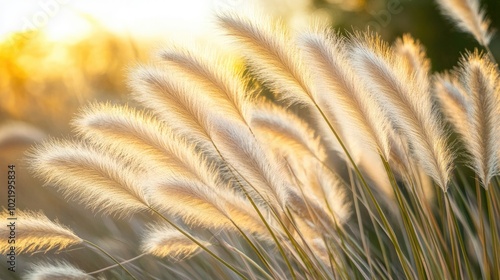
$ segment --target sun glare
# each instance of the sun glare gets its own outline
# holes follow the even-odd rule
[[[204,0],[164,1],[145,0],[137,1],[127,1],[126,5],[115,1],[102,1],[92,0],[82,1],[60,0],[41,0],[37,1],[10,1],[0,2],[0,38],[4,38],[14,33],[33,30],[41,30],[50,40],[63,41],[83,37],[91,30],[92,25],[104,28],[118,34],[141,38],[151,37],[160,35],[164,37],[177,36],[203,36],[211,23],[211,9],[217,0],[210,1]]]

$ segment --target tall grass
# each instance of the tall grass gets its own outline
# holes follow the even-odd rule
[[[292,34],[281,22],[257,14],[225,13],[218,16],[221,30],[243,57],[232,57],[210,47],[176,46],[160,52],[156,60],[132,72],[130,83],[138,108],[96,103],[83,109],[73,122],[77,136],[70,140],[50,140],[32,149],[29,156],[33,172],[51,186],[55,186],[67,198],[76,200],[92,210],[120,218],[143,215],[152,222],[145,222],[140,250],[144,253],[130,260],[124,260],[37,214],[29,218],[49,227],[37,227],[46,237],[30,234],[29,223],[19,229],[24,248],[62,249],[73,243],[84,243],[110,257],[111,262],[88,275],[126,275],[139,279],[161,277],[162,273],[179,278],[224,279],[499,279],[500,266],[498,177],[500,154],[500,81],[498,65],[491,57],[479,52],[465,54],[453,71],[433,74],[423,46],[408,34],[391,45],[369,32],[357,32],[345,37],[319,25]],[[442,9],[486,48],[491,37],[485,17],[475,0],[439,1]],[[84,272],[65,263],[34,265],[27,279],[39,279],[38,275],[65,275],[87,279]],[[144,255],[154,255],[160,276],[155,276],[133,264]]]

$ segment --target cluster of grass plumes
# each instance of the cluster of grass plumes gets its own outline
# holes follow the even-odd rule
[[[77,135],[73,140],[50,140],[33,149],[30,156],[34,173],[51,186],[56,186],[67,198],[79,201],[92,210],[123,217],[141,214],[150,216],[153,222],[146,224],[142,244],[138,245],[144,254],[157,256],[164,268],[178,277],[203,278],[284,279],[498,279],[500,266],[498,178],[500,149],[500,78],[497,64],[488,56],[477,52],[465,56],[454,71],[433,75],[421,44],[408,35],[390,45],[371,33],[357,33],[344,37],[319,24],[296,34],[289,34],[283,24],[260,15],[224,13],[217,18],[232,46],[241,50],[242,57],[233,57],[211,48],[174,46],[162,51],[151,65],[138,67],[131,75],[132,96],[139,108],[98,103],[85,108],[73,122]],[[486,47],[491,35],[484,30],[484,16],[473,1],[442,1],[442,7]],[[74,239],[58,243],[47,238],[41,244],[37,234],[25,248],[39,249],[63,248],[74,242],[90,244],[118,263],[91,273],[122,269],[131,277],[145,277],[127,270],[134,260],[120,262],[92,242],[80,239],[66,229],[35,214],[41,224],[50,226],[48,235],[62,232]],[[31,273],[67,273],[86,277],[82,270],[63,264],[35,266]],[[206,274],[192,273],[169,263],[181,260],[189,265],[201,265]],[[467,157],[456,157],[456,150],[467,150]],[[450,134],[453,126],[459,138],[454,141]]]

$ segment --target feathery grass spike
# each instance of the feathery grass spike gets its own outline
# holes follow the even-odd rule
[[[45,142],[32,151],[30,155],[32,171],[48,185],[54,185],[68,198],[77,200],[91,209],[104,212],[117,214],[121,216],[134,212],[148,209],[143,187],[148,181],[142,177],[144,171],[128,162],[118,154],[113,154],[98,147],[79,142],[58,140]]]
[[[407,74],[411,75],[416,74],[418,79],[429,80],[429,74],[431,71],[431,65],[430,61],[427,57],[425,49],[422,45],[409,34],[405,34],[402,38],[398,38],[393,45],[395,55],[399,55],[403,57],[405,62],[408,64],[406,68],[410,72]]]
[[[341,130],[336,125],[335,116],[326,112],[324,116],[317,110],[320,106],[317,100],[317,91],[313,82],[310,69],[305,66],[305,61],[301,55],[300,50],[297,46],[282,22],[268,18],[256,12],[244,15],[240,14],[228,13],[218,15],[219,24],[241,49],[248,62],[250,71],[273,92],[279,99],[287,104],[300,104],[309,109],[309,114],[315,125],[322,134],[331,136],[331,126],[337,131]],[[344,153],[336,139],[325,137],[325,141],[331,149]]]
[[[301,184],[302,190],[297,189],[295,194],[297,210],[304,205],[304,200],[315,207],[317,211],[323,212],[323,216],[328,216],[324,213],[327,206],[324,197],[332,193],[337,193],[336,199],[331,201],[336,205],[332,207],[340,209],[345,206],[345,197],[339,192],[338,179],[334,181],[335,175],[324,166],[326,159],[326,151],[313,131],[309,128],[307,124],[298,117],[282,108],[275,105],[267,104],[261,104],[258,109],[255,109],[252,116],[252,125],[255,129],[257,136],[262,143],[266,143],[271,151],[285,158],[287,163],[292,170],[292,174],[289,175],[291,182],[298,180]],[[345,216],[345,211],[334,211],[337,219],[343,220]],[[313,175],[319,175],[320,173],[326,177],[322,179]],[[307,194],[305,197],[298,192]],[[323,209],[319,206],[323,204]],[[326,182],[330,184],[323,184]]]
[[[348,48],[344,40],[325,28],[318,31],[305,33],[301,38],[301,43],[304,49],[305,55],[312,64],[317,82],[321,85],[322,101],[332,110],[339,108],[345,118],[342,131],[345,135],[347,142],[356,141],[356,139],[363,139],[362,145],[370,146],[376,151],[381,153],[385,158],[389,158],[389,145],[387,137],[388,122],[371,95],[363,84],[359,82],[360,76],[358,76],[350,64]]]
[[[152,204],[158,209],[181,219],[187,224],[200,226],[214,230],[226,229],[235,231],[232,221],[250,232],[254,232],[264,235],[266,231],[249,202],[236,193],[226,190],[212,188],[195,181],[183,180],[179,178],[176,180],[170,180],[169,182],[159,183],[150,188],[150,193]]]
[[[109,149],[120,150],[124,158],[129,158],[136,161],[151,173],[156,169],[163,174],[168,173],[173,176],[177,175],[193,179],[198,178],[207,182],[220,175],[222,171],[218,172],[213,168],[209,167],[210,163],[207,159],[198,153],[194,136],[188,139],[195,143],[188,143],[187,139],[175,133],[167,123],[161,121],[156,117],[146,112],[123,106],[116,106],[104,104],[97,104],[87,107],[73,123],[79,135],[97,145],[105,146]],[[204,141],[202,138],[197,140]]]
[[[490,20],[485,16],[485,11],[480,8],[479,0],[436,0],[439,6],[444,14],[452,19],[459,28],[463,31],[472,34],[477,41],[482,45],[486,47],[489,44],[493,34],[490,28]]]
[[[257,130],[257,134],[261,135],[265,141],[263,144],[270,145],[274,151],[281,150],[285,156],[297,156],[302,158],[304,156],[312,156],[321,161],[326,160],[326,152],[319,138],[306,122],[284,108],[278,106],[271,103],[263,103],[258,104],[252,111],[251,125],[252,129]]]
[[[36,264],[31,266],[28,273],[22,277],[27,280],[61,280],[65,279],[80,280],[91,280],[96,279],[78,268],[68,263],[64,262],[56,262],[56,264],[42,263]]]
[[[462,85],[456,76],[449,73],[435,76],[434,83],[434,91],[440,103],[442,109],[445,115],[455,129],[463,138],[470,134],[469,119],[471,99],[468,93],[466,93]]]
[[[245,80],[242,73],[244,69],[243,64],[238,57],[234,57],[220,51],[214,49],[197,47],[187,48],[173,47],[161,51],[159,55],[163,63],[166,67],[184,75],[189,79],[189,83],[193,85],[192,90],[198,91],[198,94],[205,93],[211,97],[218,108],[217,113],[247,122],[246,89]]]
[[[162,258],[166,257],[178,260],[188,258],[193,256],[200,251],[200,247],[179,231],[168,226],[160,225],[151,225],[149,228],[143,238],[141,247],[142,251]],[[208,247],[210,244],[207,242],[202,242],[204,246]]]
[[[228,162],[245,180],[249,184],[247,192],[257,194],[253,197],[261,202],[263,198],[268,203],[278,209],[286,205],[289,192],[288,186],[282,176],[281,165],[275,161],[271,161],[271,157],[267,155],[265,151],[258,143],[246,126],[242,126],[231,120],[227,120],[219,119],[214,125],[217,131],[216,140],[223,156]]]
[[[446,191],[449,182],[453,157],[447,146],[447,140],[443,125],[439,120],[431,99],[429,82],[421,80],[409,75],[408,64],[400,57],[392,56],[392,49],[377,36],[367,33],[355,35],[352,39],[352,57],[355,69],[363,76],[365,81],[373,85],[371,88],[379,103],[395,127],[402,132],[411,145],[414,156],[427,173]]]
[[[130,84],[133,90],[133,98],[144,106],[149,109],[163,121],[169,122],[173,130],[181,135],[191,135],[197,139],[202,139],[207,142],[210,142],[210,125],[211,113],[209,109],[211,107],[206,97],[202,95],[193,94],[189,89],[189,84],[185,81],[169,72],[168,73],[164,67],[158,66],[142,66],[132,73],[130,79]]]
[[[251,16],[247,16],[235,14],[223,14],[219,15],[219,23],[230,36],[235,39],[238,44],[242,46],[243,53],[247,59],[253,72],[272,89],[281,99],[299,103],[310,104],[313,97],[312,85],[310,82],[310,75],[306,70],[300,57],[299,50],[294,45],[283,23],[278,21],[274,21],[261,15],[255,13]]]
[[[11,229],[7,226],[0,227],[0,235],[2,238],[0,242],[1,253],[9,252],[8,251],[11,246],[15,246],[16,253],[32,253],[41,250],[48,251],[54,249],[60,251],[72,245],[80,244],[83,241],[69,229],[59,223],[49,220],[46,216],[41,213],[39,213],[16,210],[17,217],[15,230],[16,234],[15,244],[8,244]],[[0,218],[6,221],[9,216],[7,210],[3,210]]]
[[[470,108],[470,128],[469,133],[463,136],[472,158],[472,162],[471,166],[475,169],[484,187],[487,188],[493,176],[497,175],[499,166],[498,152],[500,148],[500,76],[497,66],[491,62],[488,58],[476,52],[468,55],[461,62],[461,77],[465,92],[469,93],[472,105]]]

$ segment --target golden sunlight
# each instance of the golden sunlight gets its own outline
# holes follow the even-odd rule
[[[195,0],[177,1],[156,1],[152,0],[132,1],[127,1],[126,5],[121,5],[114,1],[99,1],[95,0],[83,1],[59,0],[45,0],[31,1],[6,1],[0,3],[0,38],[7,38],[11,33],[41,30],[50,40],[61,41],[73,41],[83,37],[91,31],[92,25],[96,25],[118,34],[141,38],[150,37],[161,34],[165,36],[184,36],[182,34],[201,35],[210,24],[210,15],[216,1]]]

